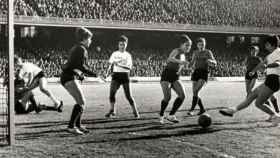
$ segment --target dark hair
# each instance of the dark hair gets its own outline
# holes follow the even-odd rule
[[[79,27],[78,29],[77,27],[76,33],[76,37],[78,42],[80,42],[84,40],[92,37],[93,35],[89,30],[83,27]]]
[[[188,35],[184,34],[183,34],[179,36],[179,41],[178,39],[179,45],[180,45],[189,41],[190,42],[192,42]]]
[[[121,35],[118,40],[118,42],[124,42],[128,43],[128,39],[125,35]]]
[[[280,43],[279,37],[276,35],[272,35],[268,36],[265,40],[265,43],[270,43],[271,46],[278,47],[279,45],[279,41]]]
[[[197,39],[197,43],[201,42],[205,42],[206,44],[206,39],[202,37],[200,37]]]

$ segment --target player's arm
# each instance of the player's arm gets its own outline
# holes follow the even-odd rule
[[[193,52],[191,61],[189,65],[191,67],[193,67],[195,63],[196,54],[197,53]]]
[[[255,73],[259,70],[261,69],[265,69],[266,68],[267,60],[266,58],[258,64],[250,73],[249,71],[249,75],[253,75]]]
[[[178,55],[179,52],[177,50],[173,50],[170,54],[167,60],[168,62],[172,62],[180,64],[184,65],[182,64],[186,64],[189,62],[185,61],[182,61],[178,59],[174,58]]]
[[[209,52],[209,59],[207,60],[210,65],[212,65],[216,66],[217,64],[217,62],[212,52],[210,50]]]
[[[275,62],[270,64],[266,65],[266,68],[275,68],[280,66],[280,60],[276,60]]]
[[[82,72],[92,77],[97,77],[97,73],[96,73],[90,69],[88,65],[87,64],[88,59],[87,52],[84,48],[82,52],[79,52],[80,54],[78,59],[77,60],[79,63],[79,67]]]

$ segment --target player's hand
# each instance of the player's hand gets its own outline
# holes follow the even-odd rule
[[[254,72],[249,72],[249,76],[252,77],[254,74]]]
[[[214,67],[217,65],[216,63],[212,62],[212,60],[207,60],[209,66]]]

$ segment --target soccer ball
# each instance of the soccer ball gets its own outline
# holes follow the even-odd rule
[[[204,114],[200,115],[198,119],[198,123],[201,127],[206,128],[210,126],[212,122],[211,117],[209,114]]]

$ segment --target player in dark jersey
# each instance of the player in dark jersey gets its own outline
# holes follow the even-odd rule
[[[247,96],[252,92],[252,90],[256,83],[258,76],[257,72],[255,73],[251,76],[249,74],[258,64],[262,62],[262,60],[261,58],[257,56],[259,52],[259,47],[255,46],[252,46],[249,48],[250,54],[246,59],[246,69],[245,80]]]
[[[163,72],[162,72],[160,84],[163,92],[164,96],[163,100],[161,101],[160,118],[160,123],[164,123],[164,113],[167,106],[171,98],[171,88],[175,91],[178,96],[175,100],[171,111],[170,112],[168,117],[165,118],[170,121],[176,123],[180,121],[176,118],[175,114],[180,107],[183,102],[185,98],[185,90],[184,86],[179,79],[180,72],[182,68],[183,67],[188,64],[188,63],[185,58],[185,53],[187,53],[190,51],[192,43],[191,39],[186,35],[181,35],[178,42],[179,46],[178,48],[173,49],[173,50],[170,54],[167,60],[167,64]]]
[[[97,77],[97,74],[92,71],[88,66],[87,63],[88,57],[88,53],[87,49],[90,45],[91,43],[92,33],[87,29],[82,27],[77,29],[76,34],[77,40],[77,44],[73,46],[70,52],[67,62],[62,68],[63,69],[60,80],[61,80],[61,83],[65,89],[69,92],[76,102],[76,104],[74,105],[70,120],[68,126],[67,131],[76,134],[82,134],[90,132],[86,129],[86,128],[81,125],[81,118],[85,108],[85,98],[83,93],[82,90],[80,82],[84,79],[84,74],[86,74],[90,76]]]
[[[200,108],[198,115],[202,114],[206,111],[203,105],[201,98],[199,97],[199,93],[202,88],[208,80],[208,72],[209,66],[215,66],[217,63],[213,55],[211,50],[206,49],[206,42],[205,38],[198,38],[197,43],[197,48],[198,49],[193,52],[192,60],[190,64],[194,66],[194,71],[191,76],[193,93],[192,105],[190,111],[187,113],[190,115],[194,115],[194,110],[196,105],[198,104]]]

